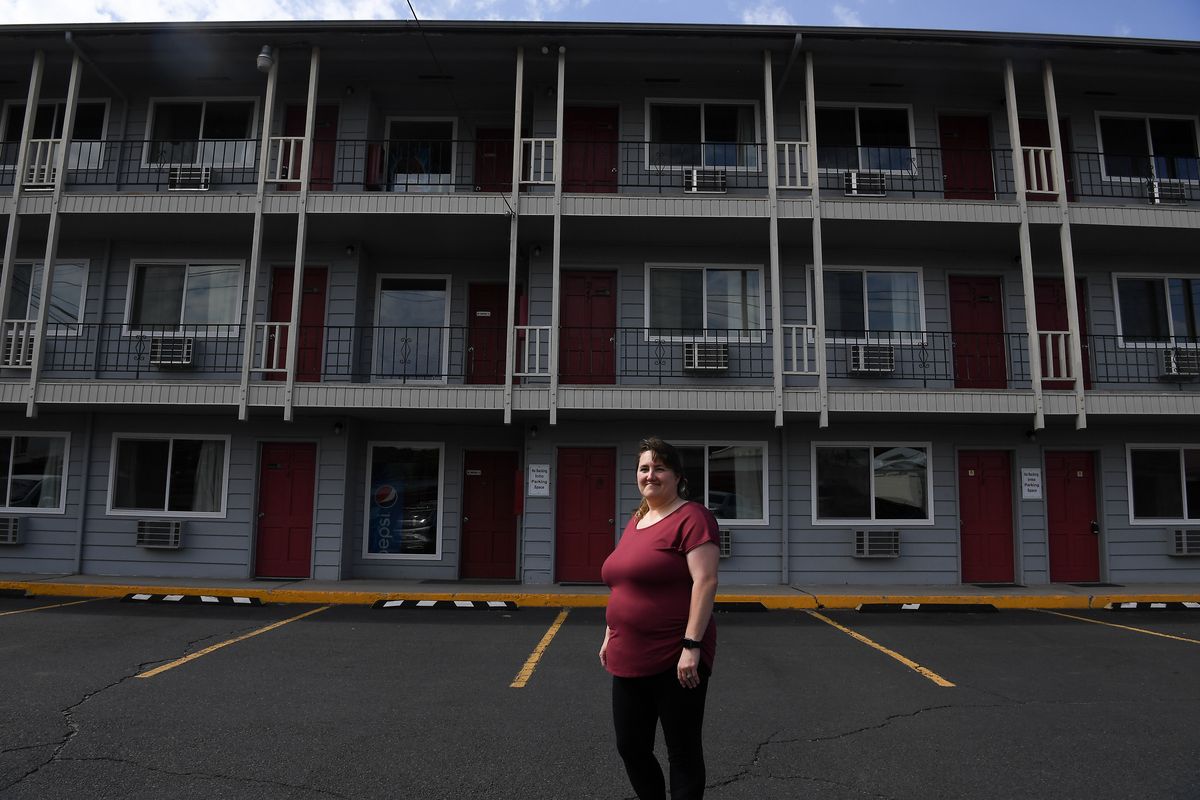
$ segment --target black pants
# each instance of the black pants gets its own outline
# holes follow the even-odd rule
[[[640,800],[666,800],[663,771],[653,753],[657,726],[661,722],[668,751],[672,800],[700,800],[704,793],[706,775],[702,744],[702,723],[709,675],[706,667],[700,666],[700,685],[695,688],[682,688],[678,681],[675,667],[654,676],[631,678],[614,677],[612,697],[617,749],[624,762],[631,784]]]

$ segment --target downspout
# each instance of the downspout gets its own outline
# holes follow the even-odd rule
[[[778,171],[775,133],[774,96],[771,79],[773,70],[771,53],[768,49],[763,55],[768,184],[769,234],[769,256],[771,283],[772,343],[772,362],[775,416],[775,426],[781,429],[784,423],[784,393],[782,313],[782,282],[780,260],[778,201]]]
[[[810,322],[815,325],[815,356],[818,370],[819,428],[828,428],[829,422],[828,373],[826,354],[823,262],[820,185],[818,173],[814,67],[812,52],[807,52],[806,57],[806,113],[808,133],[807,138],[806,157],[812,204],[813,290],[810,300],[816,318]]]
[[[780,584],[785,585],[790,585],[790,536],[788,490],[788,477],[790,465],[788,446],[788,432],[781,426],[778,430],[780,443],[781,475],[781,565]]]
[[[775,85],[775,94],[780,95],[790,75],[791,70],[798,59],[801,51],[802,41],[802,33],[796,33],[794,39],[793,45],[784,69],[778,81]]]
[[[512,424],[513,375],[515,368],[515,297],[517,274],[522,142],[521,131],[524,73],[524,47],[517,47],[515,88],[512,165],[512,199],[510,210],[508,273],[508,291],[506,317],[506,345],[504,397],[504,424]]]
[[[557,98],[556,109],[556,137],[554,151],[554,203],[552,269],[552,330],[551,367],[549,397],[549,425],[557,425],[558,389],[558,365],[560,333],[561,250],[562,196],[562,154],[565,80],[565,47],[559,46],[558,51]]]
[[[73,570],[73,574],[82,574],[82,559],[86,526],[87,499],[91,474],[91,455],[95,416],[95,412],[88,412],[84,438],[84,447],[82,457],[82,477],[80,489],[80,496],[79,513],[76,529],[76,543]]]
[[[100,292],[97,317],[98,321],[97,334],[94,338],[91,355],[93,378],[98,378],[101,372],[99,355],[105,322],[107,301],[107,292],[112,263],[112,239],[105,239],[105,248],[103,262],[103,269],[100,282]]]
[[[117,157],[118,165],[115,190],[120,191],[122,173],[120,167],[125,153],[124,148],[128,141],[129,99],[112,80],[107,77],[78,43],[70,31],[66,31],[64,35],[66,43],[83,62],[109,89],[116,96],[121,100],[121,123],[118,127],[120,131],[120,138],[118,142],[118,153]]]

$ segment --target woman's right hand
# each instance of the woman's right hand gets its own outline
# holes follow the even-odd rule
[[[611,629],[606,627],[606,631],[605,636],[598,654],[601,666],[607,668],[607,649],[611,633]]]

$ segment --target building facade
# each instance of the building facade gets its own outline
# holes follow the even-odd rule
[[[693,494],[721,519],[725,584],[1176,582],[1200,580],[1200,44],[1050,36],[753,27],[398,22],[0,27],[0,212],[7,223],[0,297],[0,573],[591,583],[638,500],[633,473],[638,439],[653,432],[683,447]]]

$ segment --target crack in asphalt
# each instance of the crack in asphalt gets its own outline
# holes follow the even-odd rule
[[[174,777],[187,777],[210,780],[226,780],[232,782],[272,786],[294,790],[301,790],[344,800],[353,800],[350,796],[344,795],[330,790],[322,789],[302,784],[296,784],[259,778],[255,778],[224,774],[195,771],[176,771],[154,766],[131,760],[104,756],[94,756],[85,758],[69,757],[58,760],[83,763],[92,762],[106,762],[126,765]]]
[[[0,754],[5,754],[54,746],[59,742],[56,741],[27,745],[0,749]]]

